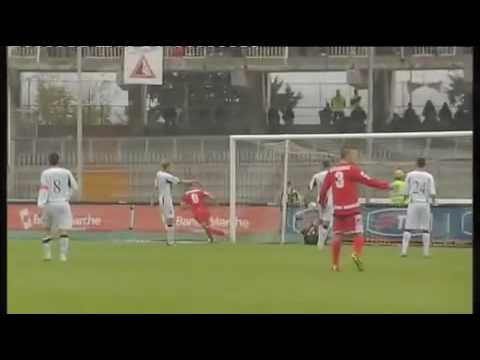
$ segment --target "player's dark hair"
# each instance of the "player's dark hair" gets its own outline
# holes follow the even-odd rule
[[[426,159],[422,157],[420,158],[418,158],[416,163],[419,168],[424,168],[426,165]]]
[[[60,157],[59,156],[57,153],[50,153],[48,159],[49,159],[49,163],[51,166],[55,166],[58,165]]]
[[[161,166],[163,170],[167,170],[170,166],[171,165],[169,161],[165,161],[161,163]]]
[[[330,160],[324,160],[323,162],[323,166],[326,170],[327,169],[331,167],[331,163]]]

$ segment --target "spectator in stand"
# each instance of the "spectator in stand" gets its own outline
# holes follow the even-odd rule
[[[403,123],[404,125],[402,131],[417,131],[421,128],[421,123],[419,118],[412,106],[412,105],[411,101],[410,103],[409,101],[407,109],[404,114],[403,119]]]
[[[270,133],[274,134],[278,132],[280,125],[280,116],[277,108],[273,107],[269,107],[271,108],[268,111],[268,125]]]
[[[319,111],[320,124],[321,132],[330,132],[332,129],[332,111],[330,107],[330,105],[327,101],[325,108],[323,110]]]
[[[367,119],[367,115],[363,108],[358,104],[356,104],[350,116],[350,121],[348,122],[349,126],[348,126],[350,131],[348,132],[360,133],[365,132],[366,123],[365,123]]]
[[[390,131],[395,132],[401,132],[402,130],[402,118],[396,113],[394,113],[390,124]]]
[[[445,101],[443,105],[439,112],[440,126],[442,130],[452,130],[453,128],[453,118],[452,113],[447,103]]]
[[[430,99],[425,104],[422,114],[425,118],[430,115],[432,115],[432,114],[436,116],[436,114],[437,116],[435,107]]]
[[[361,96],[359,96],[358,91],[357,89],[354,89],[354,96],[352,97],[350,102],[351,104],[352,112],[355,108],[355,107],[360,105],[361,101]]]
[[[424,121],[422,124],[422,130],[425,131],[435,131],[439,130],[439,125],[437,117],[437,113],[435,108],[431,100],[428,100],[425,105],[422,115],[424,116]]]
[[[290,105],[288,105],[283,114],[283,116],[284,124],[288,127],[292,126],[294,123],[295,115],[293,109],[294,108]]]
[[[435,107],[430,99],[425,103],[425,107],[423,109],[422,116],[423,114],[423,119],[422,130],[427,131],[434,131],[438,130],[437,109],[436,111]]]
[[[345,111],[346,106],[346,102],[345,98],[341,95],[340,90],[336,89],[336,96],[332,99],[331,104],[332,109],[333,113],[333,121],[336,125],[337,120],[339,119],[343,119],[345,115],[344,111]]]

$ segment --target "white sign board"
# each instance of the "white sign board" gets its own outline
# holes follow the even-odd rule
[[[163,47],[157,46],[145,47],[126,47],[124,54],[123,79],[125,84],[156,85],[163,85]]]

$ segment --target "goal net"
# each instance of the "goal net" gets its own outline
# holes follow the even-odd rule
[[[394,181],[394,170],[401,169],[405,174],[415,168],[415,162],[418,157],[425,157],[427,161],[427,170],[436,178],[438,205],[433,211],[434,222],[432,234],[435,241],[471,241],[471,227],[466,223],[471,222],[472,185],[472,161],[473,147],[471,131],[458,132],[402,133],[298,135],[244,135],[230,137],[230,216],[229,223],[231,242],[251,242],[280,243],[303,242],[301,232],[311,220],[318,189],[309,190],[308,186],[313,175],[321,171],[323,161],[328,160],[334,165],[338,160],[342,147],[359,149],[359,164],[368,175],[390,181]],[[373,190],[359,185],[366,236],[371,240],[393,242],[401,240],[401,232],[407,209],[392,207],[388,191]]]

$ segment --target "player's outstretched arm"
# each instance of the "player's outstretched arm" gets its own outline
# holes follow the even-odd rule
[[[317,177],[313,176],[308,186],[308,189],[309,191],[313,191],[316,186],[317,186],[316,182],[316,178]]]
[[[204,194],[206,198],[210,204],[211,205],[216,206],[214,207],[218,207],[220,206],[217,198],[216,198],[210,193],[206,191],[205,190]]]
[[[196,180],[184,179],[179,179],[179,184],[191,185],[195,183],[200,183]]]
[[[393,187],[392,186],[388,181],[384,181],[379,179],[372,178],[369,176],[359,168],[355,168],[353,172],[352,173],[354,181],[360,183],[369,187],[374,188],[385,190],[389,190]]]

